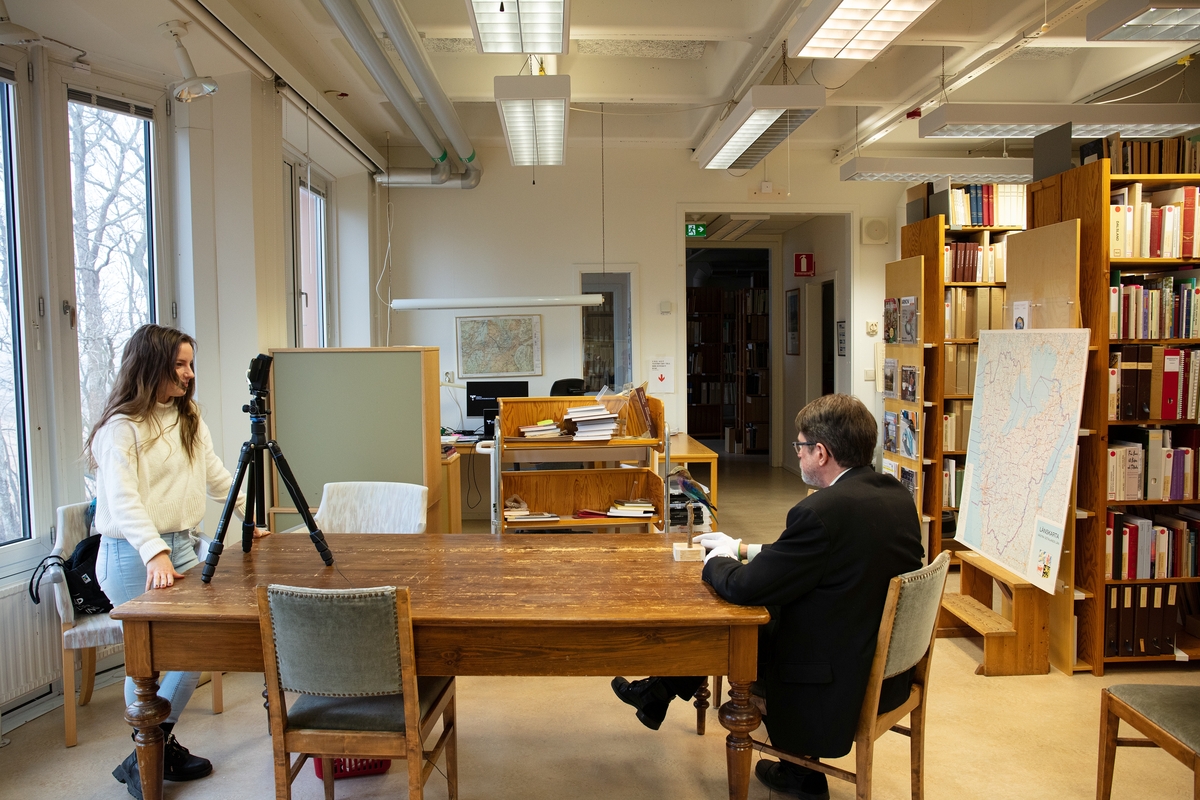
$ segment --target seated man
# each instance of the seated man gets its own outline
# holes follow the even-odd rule
[[[774,544],[748,546],[723,534],[705,534],[699,539],[709,550],[702,575],[721,597],[736,604],[768,606],[773,620],[760,628],[757,689],[765,699],[767,730],[775,747],[816,758],[845,756],[850,750],[864,697],[890,578],[922,566],[921,524],[911,495],[898,481],[871,468],[877,436],[876,420],[862,402],[848,395],[826,395],[805,406],[795,418],[799,435],[794,443],[805,483],[820,489],[788,512],[786,529]],[[691,698],[704,677],[651,678],[631,683],[620,677],[612,681],[619,698],[638,709],[638,719],[657,730],[673,697]],[[825,775],[793,764],[762,759],[756,765],[756,776],[772,790],[807,800],[829,797]],[[880,702],[882,711],[898,707],[907,697],[911,678],[906,674],[884,681]]]

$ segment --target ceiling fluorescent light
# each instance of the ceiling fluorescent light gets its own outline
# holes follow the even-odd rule
[[[892,43],[894,39],[933,6],[938,0],[814,0],[804,12],[788,34],[787,49],[789,57],[871,60]]]
[[[1146,0],[1110,0],[1086,15],[1086,37],[1088,41],[1200,41],[1200,0],[1161,0],[1157,3]]]
[[[818,85],[755,85],[709,138],[699,148],[698,159],[703,169],[749,169],[758,163],[797,128],[825,104],[825,88]]]
[[[1068,122],[1072,123],[1072,137],[1078,139],[1090,139],[1117,133],[1126,138],[1167,137],[1179,135],[1200,127],[1200,105],[1194,104],[965,104],[947,103],[923,115],[919,123],[919,136],[925,138],[1031,138]]]
[[[471,0],[467,0],[468,13],[478,53],[565,54],[569,37],[569,20],[570,0]]]
[[[543,76],[496,76],[494,80],[494,92],[505,137],[513,166],[550,166],[563,164],[569,114],[570,90],[570,77],[566,75],[547,75]]]
[[[581,306],[595,306],[604,304],[604,297],[600,294],[583,294],[560,296],[520,296],[508,297],[393,299],[390,305],[393,310],[469,309],[480,309],[526,307]]]
[[[887,158],[855,157],[840,166],[840,181],[864,181],[925,182],[947,177],[954,183],[1027,183],[1033,180],[1033,160],[1024,158],[969,158],[901,157]]]

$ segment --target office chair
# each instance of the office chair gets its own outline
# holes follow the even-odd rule
[[[552,385],[550,392],[550,396],[581,396],[584,394],[585,382],[582,378],[557,379]]]

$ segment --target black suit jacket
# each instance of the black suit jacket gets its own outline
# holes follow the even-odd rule
[[[814,757],[839,757],[849,752],[863,701],[890,578],[920,568],[923,551],[920,524],[912,497],[896,479],[863,466],[846,472],[835,484],[804,499],[788,512],[786,531],[747,565],[731,558],[713,558],[704,566],[703,577],[725,600],[742,605],[770,606],[773,619],[760,636],[759,681],[763,687],[768,711],[766,722],[773,744],[785,750]],[[886,695],[880,705],[889,708]]]

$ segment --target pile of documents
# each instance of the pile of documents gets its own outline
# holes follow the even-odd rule
[[[607,441],[615,434],[617,427],[617,413],[609,412],[603,404],[579,406],[568,409],[564,415],[563,426],[564,432],[573,436],[574,441]]]
[[[615,500],[607,513],[607,517],[640,518],[649,518],[653,517],[655,509],[653,504],[649,500],[641,499],[634,500]]]
[[[521,436],[527,438],[537,438],[556,437],[560,435],[560,431],[557,425],[553,420],[548,419],[540,421],[533,425],[524,426],[520,426],[519,429]]]

